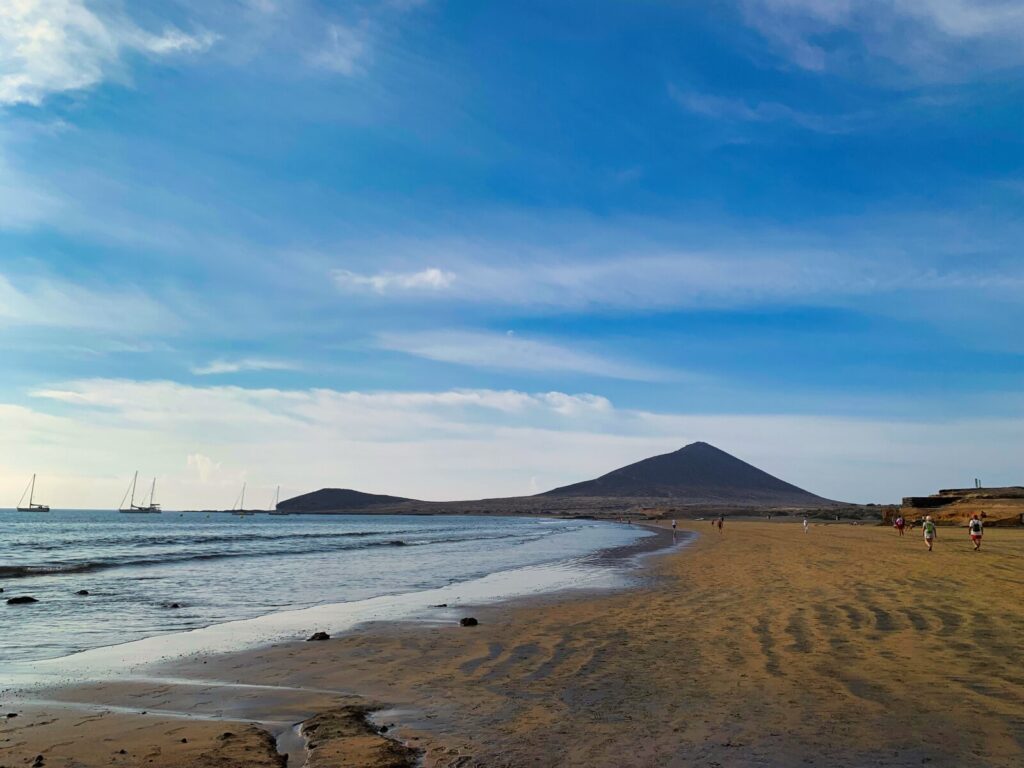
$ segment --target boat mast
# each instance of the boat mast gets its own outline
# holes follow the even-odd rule
[[[153,506],[153,502],[155,495],[155,482],[156,478],[154,477],[152,482],[151,489],[151,493],[150,497],[149,506],[151,509]]]
[[[240,499],[240,511],[244,511],[244,498],[246,486],[246,483],[243,483]]]
[[[30,497],[30,503],[29,505],[30,509],[33,505],[34,495],[34,487],[36,479],[36,475],[37,474],[33,473],[31,484]]]
[[[136,486],[138,471],[136,470],[134,474],[133,479],[131,493],[131,499],[130,503],[131,507],[134,507],[134,497]]]
[[[276,489],[274,503],[273,508],[276,512],[279,501],[280,484],[278,485]]]

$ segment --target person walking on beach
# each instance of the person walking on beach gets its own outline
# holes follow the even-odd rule
[[[809,529],[809,522],[807,518],[805,517],[802,522],[803,531],[806,535]]]
[[[899,536],[904,536],[905,520],[902,515],[898,515],[894,522],[894,527],[897,529]]]
[[[978,515],[974,514],[968,524],[970,538],[972,542],[975,551],[979,551],[982,543],[983,528],[983,524]]]
[[[723,526],[724,522],[724,514],[718,517],[717,522],[717,527],[720,534],[722,533]]]
[[[922,527],[925,541],[928,551],[932,551],[934,541],[937,537],[937,532],[935,523],[932,520],[931,516],[926,516]]]

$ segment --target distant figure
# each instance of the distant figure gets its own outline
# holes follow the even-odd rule
[[[723,533],[722,532],[724,521],[724,515],[720,515],[718,519],[717,520],[717,526],[719,533]]]
[[[805,517],[802,522],[803,532],[807,533],[809,529],[809,522],[807,518]]]
[[[935,523],[932,520],[931,516],[926,516],[922,526],[925,541],[928,551],[932,551],[934,541],[937,537],[937,532]]]
[[[982,543],[983,528],[983,524],[978,515],[974,514],[968,524],[970,538],[972,542],[975,551],[979,551]]]
[[[671,522],[671,527],[674,535],[676,533],[677,527],[677,522],[674,518]]]
[[[894,527],[898,532],[899,536],[903,536],[906,522],[902,515],[898,515],[894,522]]]

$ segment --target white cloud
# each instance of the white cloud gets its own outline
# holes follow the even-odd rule
[[[216,359],[204,365],[195,366],[190,369],[194,375],[214,375],[249,371],[286,370],[296,370],[298,366],[294,363],[287,361],[258,358],[244,358],[235,360]]]
[[[176,315],[143,291],[133,286],[103,286],[89,287],[53,278],[22,278],[17,285],[9,278],[0,273],[0,327],[11,325],[68,328],[130,334],[163,333],[172,332],[180,326],[180,320]]]
[[[279,482],[284,496],[326,486],[342,486],[423,498],[475,498],[526,493],[592,477],[624,464],[704,439],[782,478],[828,497],[861,501],[887,501],[961,484],[969,485],[977,474],[989,485],[1019,483],[1017,454],[1024,435],[1024,420],[1017,418],[904,421],[787,415],[659,413],[618,408],[599,395],[488,390],[361,392],[195,387],[165,381],[87,380],[62,383],[36,393],[37,408],[0,404],[5,440],[0,441],[0,497],[17,497],[31,472],[39,472],[49,503],[59,506],[114,506],[132,469],[158,478],[166,508],[230,506],[243,477],[254,493],[270,493]],[[47,412],[47,403],[60,403],[60,417]]]
[[[204,30],[192,35],[172,27],[159,34],[147,33],[123,16],[114,14],[104,15],[89,8],[83,0],[11,0],[0,4],[0,105],[24,103],[38,105],[50,94],[88,89],[110,77],[119,75],[123,54],[131,51],[154,56],[204,51],[212,45],[217,36]]]
[[[364,61],[370,50],[369,36],[365,25],[357,27],[336,23],[327,25],[326,39],[322,47],[309,56],[309,62],[316,67],[347,76],[352,76],[361,73]]]
[[[193,36],[174,28],[169,28],[159,35],[152,35],[143,33],[138,36],[137,48],[158,55],[168,55],[178,53],[199,53],[207,50],[220,39],[218,35],[207,30],[203,30]]]
[[[195,471],[198,480],[202,483],[209,483],[219,476],[221,469],[221,463],[215,461],[209,457],[201,453],[188,454],[186,461],[187,467]]]
[[[984,241],[984,229],[970,231],[975,241],[956,242],[966,231],[939,221],[932,222],[935,233],[925,236],[935,252],[920,257],[921,241],[900,242],[911,238],[905,230],[920,223],[878,220],[874,230],[854,231],[848,222],[827,237],[793,237],[770,231],[754,242],[723,235],[722,241],[707,249],[673,249],[622,238],[593,252],[585,246],[538,248],[516,242],[461,243],[442,240],[385,245],[386,250],[407,252],[404,257],[444,252],[453,268],[451,280],[412,279],[425,273],[358,275],[348,272],[335,275],[339,287],[381,296],[491,306],[512,306],[540,311],[611,309],[629,311],[668,309],[708,309],[795,304],[814,306],[846,306],[867,297],[901,296],[901,307],[912,297],[932,298],[942,293],[957,292],[961,298],[983,294],[1011,299],[1024,284],[1024,265],[1014,263],[994,264],[963,256],[992,246]],[[891,233],[896,226],[905,228],[895,239]],[[941,241],[936,233],[950,230]]]
[[[979,70],[1024,64],[1024,48],[1019,44],[1024,31],[1024,7],[1017,0],[816,0],[738,0],[745,20],[762,34],[796,65],[811,70],[852,67],[887,59],[912,76],[927,79],[962,79]]]
[[[814,132],[827,133],[840,133],[850,130],[859,119],[849,115],[820,115],[801,112],[779,102],[761,101],[751,104],[739,99],[682,89],[670,84],[669,91],[670,95],[680,106],[693,113],[708,117],[730,121],[752,123],[788,123]]]
[[[332,276],[337,286],[345,291],[370,291],[382,294],[438,291],[443,291],[455,284],[456,274],[432,267],[415,272],[398,273],[394,272],[383,272],[375,274],[359,274],[346,270],[333,270]]]
[[[49,218],[60,208],[61,204],[57,196],[42,188],[36,179],[14,167],[8,160],[9,151],[5,147],[6,136],[0,132],[0,229],[15,229],[29,227]]]
[[[681,378],[679,373],[654,369],[644,365],[610,359],[562,344],[521,337],[510,333],[502,334],[466,331],[441,330],[398,334],[381,334],[378,338],[378,345],[385,349],[402,352],[427,359],[489,369],[529,371],[548,373],[568,372],[639,381],[656,381]]]

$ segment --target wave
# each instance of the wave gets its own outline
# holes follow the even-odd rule
[[[106,566],[96,563],[70,563],[66,564],[29,565],[19,566],[0,566],[0,578],[10,579],[27,577],[89,572]]]
[[[282,544],[295,541],[364,538],[373,536],[392,537],[423,532],[413,529],[404,530],[372,531],[282,533],[268,532],[264,533],[224,534],[205,535],[192,533],[175,535],[154,535],[126,538],[122,536],[96,537],[88,540],[88,545],[94,548],[108,546],[143,548],[149,546],[168,546],[184,545],[193,546],[209,544],[232,543],[271,542]],[[70,545],[79,544],[83,541],[79,539],[72,542],[62,541],[46,544],[25,541],[24,546],[39,551],[62,550]]]
[[[525,542],[539,537],[513,534],[503,534],[494,536],[472,536],[436,538],[427,540],[390,539],[379,541],[369,541],[356,544],[325,546],[292,550],[285,549],[200,552],[193,551],[141,557],[127,557],[116,560],[105,560],[0,566],[0,579],[9,579],[84,573],[117,568],[149,566],[235,558],[276,557],[351,551],[385,547],[390,548],[415,547],[472,541],[516,538]]]

